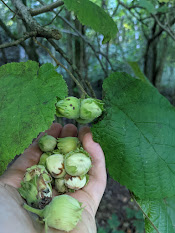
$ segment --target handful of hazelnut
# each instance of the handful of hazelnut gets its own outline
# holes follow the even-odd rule
[[[80,202],[65,193],[74,192],[84,187],[88,183],[89,177],[88,172],[92,165],[90,156],[81,146],[80,141],[75,137],[55,138],[46,134],[39,140],[38,144],[43,153],[40,158],[38,165],[35,165],[27,169],[21,186],[18,190],[21,195],[28,203],[24,204],[24,208],[31,212],[35,213],[40,216],[46,227],[49,226],[59,230],[70,231],[75,227],[81,218],[81,216],[83,209]],[[60,195],[53,198],[52,190],[54,187]]]

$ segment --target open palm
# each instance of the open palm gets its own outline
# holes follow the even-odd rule
[[[32,143],[32,144],[13,164],[0,178],[0,183],[2,188],[0,188],[0,195],[1,193],[0,202],[1,207],[0,214],[0,219],[1,229],[3,229],[3,233],[15,232],[18,233],[37,233],[44,232],[43,225],[42,225],[34,220],[33,216],[29,215],[29,213],[22,208],[23,200],[19,195],[16,189],[20,187],[20,184],[22,180],[26,169],[38,163],[42,153],[38,146],[38,141],[42,134]],[[92,167],[89,173],[89,182],[83,189],[79,190],[74,193],[68,194],[75,198],[82,203],[85,208],[83,212],[82,219],[71,233],[96,233],[95,215],[104,191],[106,184],[106,176],[105,161],[103,152],[99,144],[95,143],[92,139],[92,136],[88,127],[83,127],[78,134],[77,129],[74,125],[69,124],[63,127],[60,124],[54,123],[49,130],[45,131],[50,135],[54,136],[55,138],[72,136],[74,137],[78,136],[85,150],[91,155],[92,161]],[[1,213],[4,213],[4,211],[8,211],[9,207],[12,210],[8,218],[8,219],[4,216],[1,217]],[[49,233],[56,233],[63,232],[54,229],[49,228]],[[56,190],[53,195],[57,195]],[[9,221],[13,222],[10,224],[6,224],[10,222]],[[12,216],[12,219],[9,218]]]

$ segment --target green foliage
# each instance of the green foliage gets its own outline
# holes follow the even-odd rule
[[[138,197],[145,199],[152,198],[151,199],[169,197],[175,195],[175,187],[174,183],[175,175],[175,159],[174,155],[175,139],[175,108],[162,96],[158,92],[154,87],[138,79],[136,79],[125,73],[113,73],[105,80],[103,85],[104,93],[104,99],[106,111],[102,120],[92,127],[93,136],[96,141],[100,143],[105,153],[106,161],[108,170],[111,177],[127,187]]]
[[[127,215],[128,220],[129,219],[133,218],[138,219],[142,219],[143,221],[143,213],[140,211],[135,210],[130,208],[126,208],[125,210]]]
[[[81,23],[90,27],[96,31],[104,35],[103,43],[107,43],[110,39],[115,37],[117,32],[117,27],[115,23],[111,17],[101,8],[99,6],[88,0],[63,0],[67,9],[74,12],[75,14],[78,18]]]
[[[112,230],[116,230],[117,226],[118,228],[120,224],[120,222],[117,215],[116,214],[112,214],[111,218],[109,218],[108,223],[110,227]]]
[[[106,230],[102,227],[101,226],[98,230],[98,233],[106,233]]]
[[[55,67],[51,64],[45,64],[39,68],[38,63],[31,61],[23,63],[10,63],[0,67],[0,84],[1,88],[0,97],[1,101],[0,110],[0,127],[1,131],[0,138],[0,174],[4,171],[9,162],[13,159],[15,155],[23,152],[25,148],[27,148],[34,138],[41,132],[49,128],[54,119],[55,109],[56,97],[63,98],[67,95],[67,86],[61,75],[60,75],[55,71]]]
[[[130,219],[130,220],[135,227],[136,228],[136,232],[139,233],[144,233],[144,229],[145,227],[144,223],[143,214],[141,210],[138,211],[130,208],[126,208],[126,210],[127,218]]]
[[[126,208],[126,214],[128,222],[132,223],[135,228],[135,232],[138,233],[144,233],[144,224],[143,213],[140,211],[129,208]],[[121,224],[120,220],[119,220],[117,215],[116,214],[112,214],[110,218],[108,220],[105,228],[103,227],[99,227],[98,229],[98,233],[124,233],[124,231],[122,230],[118,230],[118,229]]]
[[[145,226],[143,218],[142,220],[133,220],[133,225],[134,225],[136,229],[136,233],[145,233]]]
[[[107,232],[114,233],[124,233],[123,231],[119,230],[117,230],[118,226],[119,228],[120,222],[117,215],[116,214],[112,214],[112,216],[108,219],[107,224],[108,225],[104,228],[102,227],[98,228],[98,233],[109,233]]]
[[[138,199],[137,201],[146,215],[149,217],[145,219],[145,229],[147,233],[154,233],[161,232],[174,233],[175,231],[174,221],[175,213],[174,209],[175,205],[175,197],[171,197],[171,198],[156,200],[140,200]]]

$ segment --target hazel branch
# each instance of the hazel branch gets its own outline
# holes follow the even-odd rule
[[[24,21],[31,31],[35,31],[37,32],[37,36],[48,38],[52,38],[58,40],[62,37],[61,33],[58,30],[54,29],[47,28],[43,27],[31,16],[30,12],[26,6],[25,6],[21,0],[12,0],[13,5],[17,8],[18,12],[18,14],[23,21]]]

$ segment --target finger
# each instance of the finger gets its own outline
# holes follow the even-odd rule
[[[88,127],[84,127],[84,128],[80,130],[79,137],[82,142],[83,146],[83,147],[90,155],[92,159],[92,167],[89,172],[90,177],[88,185],[83,188],[83,190],[91,196],[95,203],[95,209],[97,209],[105,189],[106,185],[106,181],[107,177],[106,173],[105,160],[103,152],[99,144],[94,142],[92,138],[92,135],[89,128]]]
[[[76,137],[77,135],[77,129],[75,125],[71,124],[68,124],[64,126],[60,135],[61,138],[66,137]]]
[[[79,134],[79,138],[83,145],[83,148],[90,154],[92,161],[93,166],[91,170],[90,169],[90,174],[93,175],[94,178],[100,180],[106,178],[106,174],[105,161],[104,154],[99,144],[93,141],[92,136],[92,134],[89,127],[84,127],[80,130]],[[102,175],[102,171],[103,173],[105,175]]]
[[[85,135],[85,134],[90,133],[91,133],[90,128],[91,127],[85,126],[81,128],[80,128],[78,136],[79,140],[82,142]]]
[[[38,145],[38,142],[39,138],[43,136],[44,134],[45,133],[41,133],[38,137],[29,147],[29,148],[25,150],[23,154],[18,158],[10,168],[13,169],[17,169],[23,171],[25,171],[27,168],[32,166],[38,163],[41,155],[42,153]],[[62,127],[61,125],[57,123],[53,123],[50,128],[50,129],[46,131],[44,132],[56,138],[60,135]]]

